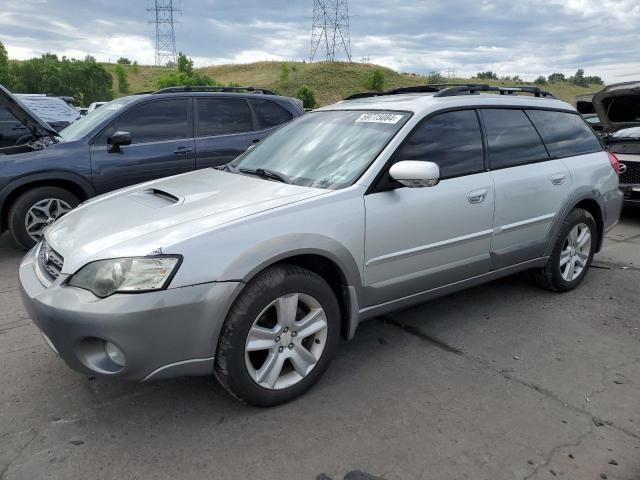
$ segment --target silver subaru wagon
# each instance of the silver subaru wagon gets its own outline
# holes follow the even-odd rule
[[[130,187],[90,200],[48,227],[42,241],[27,254],[20,267],[21,290],[26,308],[53,350],[72,368],[86,374],[141,380],[212,374],[237,398],[258,406],[276,405],[300,395],[318,380],[336,353],[339,337],[352,338],[360,321],[519,271],[530,270],[540,286],[559,292],[572,290],[583,280],[607,230],[616,224],[622,205],[616,159],[606,152],[597,137],[572,107],[535,88],[504,88],[472,85],[359,97],[314,111],[294,120],[226,166],[175,176]]]

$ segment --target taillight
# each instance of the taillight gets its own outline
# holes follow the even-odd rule
[[[619,160],[615,154],[610,151],[607,151],[608,156],[612,167],[617,174],[621,173],[620,172],[620,164]]]

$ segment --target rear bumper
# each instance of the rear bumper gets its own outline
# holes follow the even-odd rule
[[[640,206],[640,183],[638,184],[620,184],[620,189],[624,196],[624,204],[628,206]]]
[[[19,270],[22,299],[27,311],[50,345],[71,368],[87,375],[117,377],[134,380],[144,380],[193,375],[207,375],[213,372],[214,355],[219,333],[231,303],[242,286],[241,282],[217,282],[139,294],[116,294],[101,300],[86,290],[62,285],[58,281],[48,288],[41,283],[36,274],[35,248],[25,256]],[[114,344],[124,353],[126,365],[121,367],[111,361],[105,350],[105,341]]]

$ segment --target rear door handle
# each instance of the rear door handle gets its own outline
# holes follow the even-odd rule
[[[552,184],[555,185],[562,185],[564,182],[566,178],[566,174],[555,174],[557,175],[553,175],[550,179]]]
[[[468,193],[467,196],[469,203],[474,204],[482,203],[486,198],[488,193],[487,189],[483,188],[483,189],[474,190],[474,191]]]
[[[173,153],[179,155],[185,155],[193,151],[193,148],[183,146],[181,146],[176,149]]]

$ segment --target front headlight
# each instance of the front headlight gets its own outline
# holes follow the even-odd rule
[[[71,277],[67,284],[88,290],[98,297],[105,298],[117,292],[125,292],[130,293],[151,291],[165,289],[178,267],[181,260],[181,257],[164,256],[160,257],[148,257],[122,258],[96,261],[86,265]]]

